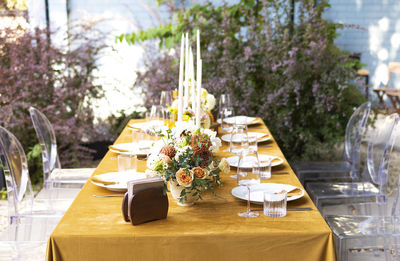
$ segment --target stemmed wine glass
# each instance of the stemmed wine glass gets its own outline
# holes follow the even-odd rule
[[[223,132],[230,133],[234,124],[234,118],[232,118],[234,115],[234,111],[233,107],[224,107],[221,111],[221,131]]]
[[[223,116],[222,118],[223,114],[222,113],[223,109],[227,108],[228,107],[232,107],[230,95],[228,94],[221,94],[219,101],[219,104],[218,119],[221,119],[222,122]]]
[[[259,171],[260,165],[258,157],[257,152],[248,152],[248,154],[241,157],[239,157],[237,171],[237,181],[239,185],[247,188],[247,208],[246,212],[241,212],[237,214],[241,217],[258,217],[259,214],[250,210],[250,200],[251,188],[253,185],[260,184],[260,178]]]
[[[162,108],[163,118],[168,124],[169,116],[169,112],[168,108],[172,105],[172,91],[163,91],[161,92],[160,101],[160,105]]]
[[[238,161],[240,164],[240,162],[244,156],[248,153],[249,147],[247,131],[247,126],[245,125],[234,125],[232,130],[231,132],[230,145],[229,152],[230,152],[238,156]],[[236,175],[233,175],[232,178],[236,178]]]

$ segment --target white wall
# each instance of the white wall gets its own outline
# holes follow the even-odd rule
[[[392,61],[400,62],[400,0],[329,0],[331,6],[324,14],[325,18],[330,21],[351,25],[356,25],[362,27],[362,29],[348,28],[338,31],[341,35],[337,38],[336,43],[343,49],[357,53],[361,53],[361,62],[365,64],[370,73],[370,83],[373,88],[379,87],[381,83],[386,84],[388,73],[388,63]],[[400,79],[396,79],[394,85],[400,88]]]

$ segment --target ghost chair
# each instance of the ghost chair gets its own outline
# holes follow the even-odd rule
[[[346,127],[343,155],[343,160],[335,162],[298,162],[293,165],[295,172],[302,184],[305,186],[307,182],[313,181],[340,180],[359,179],[360,161],[360,146],[369,116],[371,108],[371,102],[366,102],[357,108],[352,115],[349,120]]]

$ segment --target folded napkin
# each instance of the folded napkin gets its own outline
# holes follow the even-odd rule
[[[85,180],[89,178],[91,176],[95,169],[93,168],[74,168],[72,169],[54,169],[51,174],[50,177],[51,179],[60,180]]]
[[[298,188],[295,188],[289,191],[288,192],[285,190],[280,191],[282,192],[278,192],[275,194],[282,194],[286,192],[288,197],[293,196],[297,196],[302,194],[303,192],[302,190]]]
[[[268,137],[269,135],[270,134],[266,134],[262,136],[257,138],[257,140],[262,140]]]
[[[95,175],[91,177],[90,176],[91,181],[98,183],[100,183],[106,185],[112,185],[117,184],[120,182],[113,181],[109,181],[105,180],[100,177],[98,177]]]
[[[111,145],[110,144],[109,149],[110,149],[122,152],[130,152],[133,150],[124,149]]]

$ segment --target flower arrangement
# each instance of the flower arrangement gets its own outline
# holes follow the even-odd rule
[[[171,184],[170,188],[178,188],[180,192],[177,196],[171,191],[175,199],[181,203],[192,199],[196,200],[201,199],[201,195],[204,190],[211,190],[214,195],[214,187],[221,185],[220,176],[220,172],[228,173],[230,169],[229,164],[224,157],[219,163],[213,153],[217,151],[221,145],[221,140],[216,135],[216,133],[208,129],[196,129],[192,126],[187,124],[183,126],[178,126],[172,129],[169,129],[161,135],[163,137],[154,148],[147,161],[147,173],[151,175],[158,175]]]
[[[216,104],[216,100],[213,94],[208,93],[206,89],[202,88],[201,89],[201,122],[203,127],[208,129],[212,121],[212,117],[211,110],[215,109]],[[191,103],[189,102],[189,107],[184,109],[183,117],[183,121],[189,122],[189,121],[194,119],[195,114],[194,112],[191,108]],[[177,119],[178,105],[178,99],[175,99],[169,109],[170,114],[173,119]],[[191,101],[191,98],[188,100]]]

